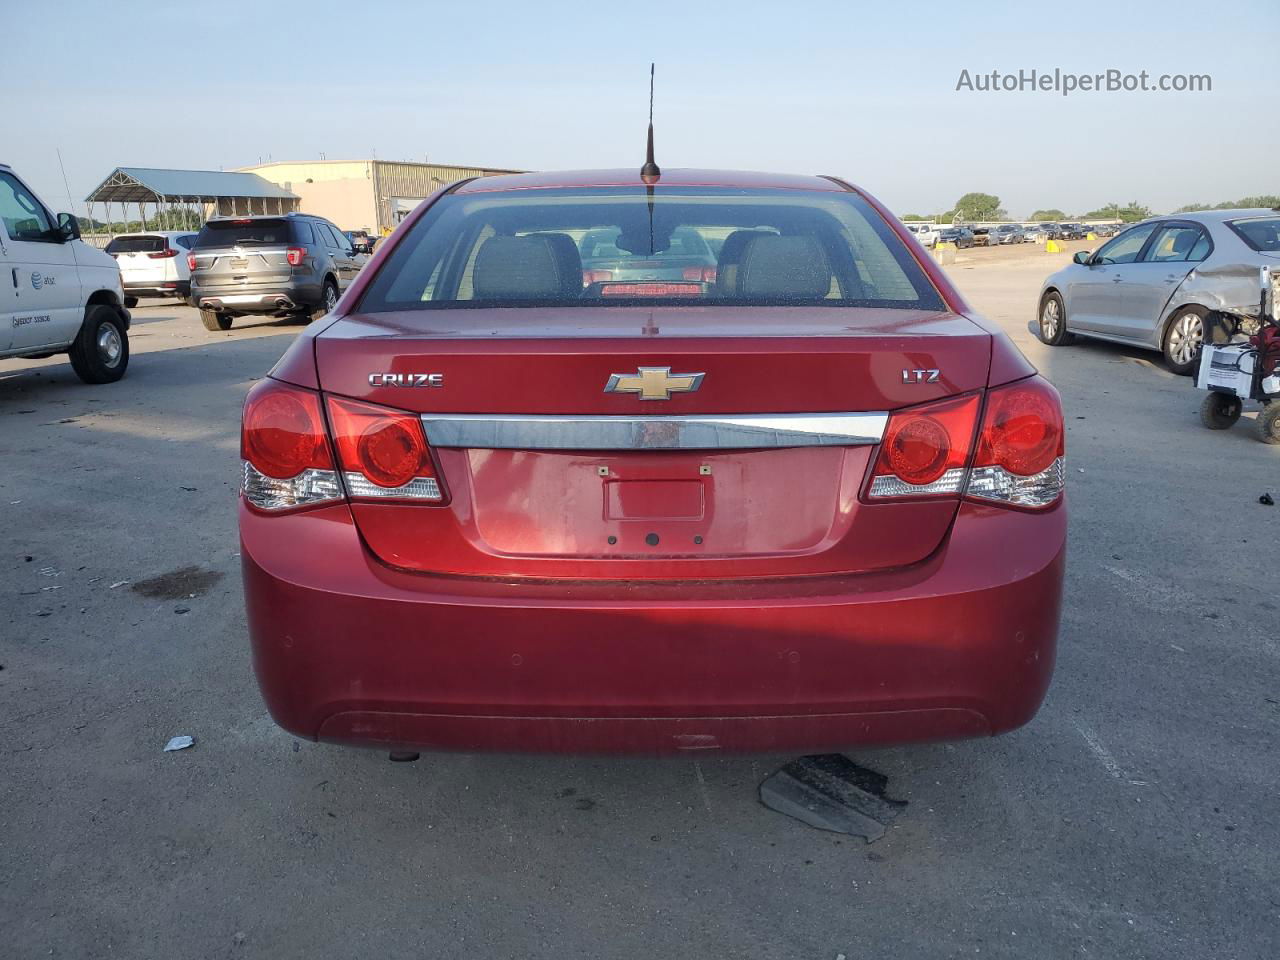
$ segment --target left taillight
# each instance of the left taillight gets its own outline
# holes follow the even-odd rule
[[[265,378],[253,387],[246,398],[242,417],[241,452],[243,463],[242,492],[247,502],[258,509],[275,511],[340,501],[343,495],[326,435],[319,393]]]
[[[329,396],[327,402],[335,445],[348,495],[353,500],[401,500],[421,502],[443,502],[445,498],[420,419],[417,415],[364,402]]]
[[[292,266],[298,266],[302,264],[306,253],[305,247],[288,247],[286,251],[287,262]]]
[[[197,259],[195,254],[187,254],[187,263],[189,271],[195,271],[197,268]]]

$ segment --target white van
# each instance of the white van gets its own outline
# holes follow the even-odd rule
[[[17,357],[42,358],[66,351],[76,373],[85,383],[110,383],[122,378],[128,366],[130,313],[125,307],[120,271],[112,257],[80,240],[78,222],[69,214],[54,215],[8,166],[0,163],[0,358]]]

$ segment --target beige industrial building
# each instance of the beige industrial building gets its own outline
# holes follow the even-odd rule
[[[442,185],[466,178],[520,172],[513,170],[370,159],[351,161],[274,162],[241,168],[241,172],[253,173],[298,197],[298,210],[325,217],[344,230],[364,230],[380,235],[388,233],[425,198]]]

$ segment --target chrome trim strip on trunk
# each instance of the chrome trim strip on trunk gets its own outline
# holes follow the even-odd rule
[[[708,415],[702,416],[623,416],[422,414],[422,420],[428,441],[432,446],[488,449],[617,450],[697,450],[869,445],[881,442],[889,414],[882,412],[856,413]]]

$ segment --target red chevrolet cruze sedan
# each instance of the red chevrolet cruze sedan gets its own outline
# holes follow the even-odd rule
[[[457,182],[425,201],[382,247],[330,316],[312,324],[244,403],[240,524],[248,616],[258,680],[275,721],[300,737],[397,748],[529,751],[808,750],[997,734],[1028,722],[1042,701],[1052,674],[1065,562],[1064,439],[1059,396],[1000,332],[974,314],[907,231],[874,199],[839,179],[681,170],[655,177],[624,171],[501,176]]]

